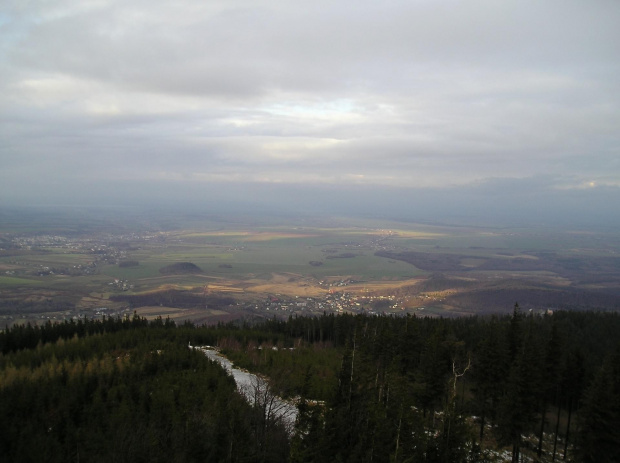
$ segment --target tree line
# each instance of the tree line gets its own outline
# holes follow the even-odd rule
[[[139,317],[124,320],[114,319],[47,324],[41,327],[16,326],[0,334],[3,355],[0,355],[0,452],[4,462],[111,462],[196,462],[213,461],[244,462],[255,461],[274,462],[287,461],[289,452],[288,434],[281,424],[256,414],[253,409],[238,393],[233,379],[219,366],[181,341],[183,328],[161,319],[151,322]]]
[[[620,316],[612,312],[561,312],[540,316],[523,312],[515,305],[512,315],[449,319],[408,316],[327,315],[201,326],[186,323],[178,326],[169,319],[148,320],[138,317],[81,320],[40,326],[16,325],[0,333],[0,423],[0,452],[10,461],[143,461],[444,462],[493,461],[501,451],[510,453],[512,460],[602,462],[620,461]],[[295,399],[300,411],[292,437],[276,420],[268,420],[240,397],[231,378],[217,365],[186,345],[218,345],[237,365],[267,376],[275,393]]]

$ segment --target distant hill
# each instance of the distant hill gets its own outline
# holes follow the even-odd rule
[[[163,267],[159,269],[159,272],[164,275],[185,274],[191,274],[202,273],[202,269],[196,265],[190,262],[180,262]]]

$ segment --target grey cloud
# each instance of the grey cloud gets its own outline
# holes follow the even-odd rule
[[[482,209],[502,210],[479,199],[485,194],[504,198],[504,205],[528,204],[496,193],[504,183],[514,195],[541,194],[541,204],[565,204],[573,194],[600,205],[602,194],[615,195],[620,184],[619,144],[620,5],[614,1],[470,1],[313,2],[303,5],[266,0],[221,2],[114,1],[80,2],[57,0],[50,2],[6,2],[0,8],[0,196],[50,195],[48,184],[57,192],[86,180],[93,197],[104,195],[110,182],[119,182],[119,192],[139,184],[153,195],[171,191],[193,195],[202,188],[211,193],[240,189],[255,192],[254,201],[278,202],[282,191],[295,192],[297,198],[316,196],[319,185],[326,197],[340,197],[340,204],[354,205],[361,196],[380,211],[378,194],[390,199],[394,210],[409,203],[400,199],[414,195],[457,211],[449,204],[469,198]]]
[[[441,72],[483,68],[507,69],[549,66],[556,61],[565,66],[594,61],[598,53],[614,52],[616,35],[608,12],[609,6],[585,7],[575,2],[549,2],[544,5],[532,2],[518,8],[512,3],[498,5],[491,2],[424,4],[394,2],[388,6],[373,4],[316,4],[302,8],[283,5],[232,7],[211,15],[201,12],[165,16],[174,9],[156,2],[150,7],[163,14],[139,14],[140,10],[121,3],[45,22],[34,30],[14,55],[15,59],[34,68],[75,73],[137,87],[200,94],[248,95],[274,87],[294,89],[340,89],[352,82],[369,82],[372,87],[418,76],[441,65]],[[183,11],[184,2],[174,8]]]

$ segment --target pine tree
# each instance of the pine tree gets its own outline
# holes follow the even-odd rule
[[[484,338],[479,344],[473,364],[474,389],[475,405],[480,421],[479,438],[482,443],[487,418],[494,419],[494,414],[508,374],[507,367],[509,367],[508,354],[502,335],[502,327],[495,318],[485,328]]]
[[[539,433],[539,440],[537,450],[537,455],[539,459],[542,454],[544,431],[548,406],[554,397],[557,399],[560,381],[559,372],[561,352],[561,347],[556,324],[554,322],[550,337],[546,347],[544,366],[542,373],[540,393],[541,411],[541,421]]]
[[[499,405],[499,425],[500,437],[503,442],[512,443],[512,463],[518,463],[521,450],[521,435],[529,431],[534,422],[539,400],[536,392],[540,389],[539,368],[539,358],[533,330],[533,320],[529,319],[526,333],[511,367],[505,393]]]
[[[580,413],[580,425],[578,455],[582,462],[610,463],[620,461],[620,350],[606,358],[586,393],[585,403]]]

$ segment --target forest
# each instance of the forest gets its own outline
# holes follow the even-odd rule
[[[77,320],[41,325],[14,325],[0,333],[0,451],[4,461],[66,462],[70,461],[287,462],[424,462],[529,461],[620,462],[620,315],[610,312],[559,311],[544,315],[522,312],[516,303],[511,315],[466,317],[450,319],[410,316],[375,316],[340,314],[199,326],[159,318],[150,322],[138,316],[97,320]],[[214,345],[238,366],[268,378],[271,392],[295,403],[300,410],[293,430],[256,405],[248,404],[237,390],[233,379],[220,366],[189,346]]]

